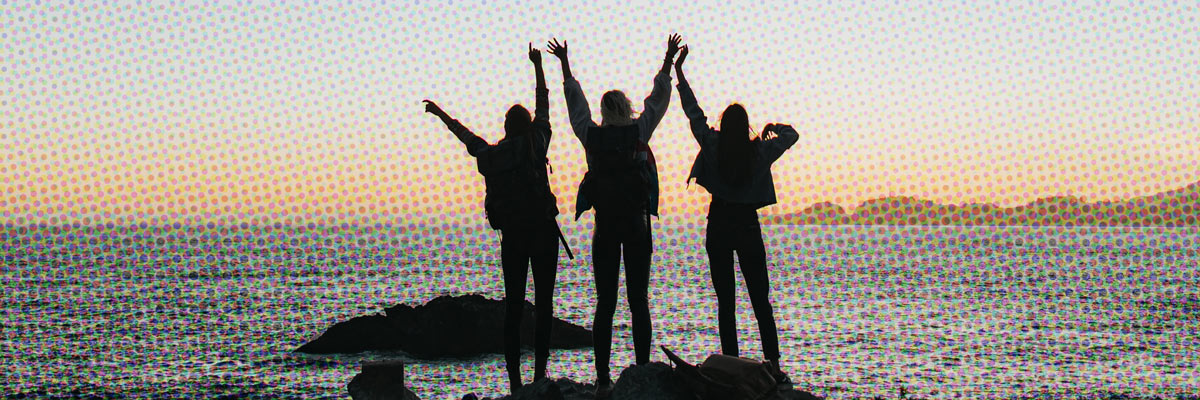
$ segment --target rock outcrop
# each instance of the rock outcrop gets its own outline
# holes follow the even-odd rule
[[[377,362],[375,363],[363,363],[361,372],[355,376],[346,387],[353,400],[420,400],[415,394],[404,386],[404,364],[400,362]]]
[[[623,370],[614,385],[610,400],[695,400],[698,396],[678,372],[669,365],[659,362],[654,362],[640,366],[631,366]],[[594,385],[575,382],[565,378],[554,380],[544,380],[526,385],[512,395],[492,399],[486,397],[482,400],[593,400]],[[821,398],[808,393],[781,386],[778,392],[765,400],[820,400]],[[474,393],[463,397],[464,400],[478,400]]]
[[[429,359],[452,357],[464,358],[490,353],[503,353],[504,301],[485,298],[479,295],[442,296],[416,307],[401,304],[385,309],[385,315],[378,314],[358,317],[333,325],[317,338],[297,348],[297,352],[313,354],[352,353],[374,350],[400,350],[416,358]],[[555,317],[552,328],[551,347],[561,349],[586,348],[591,346],[591,331]],[[521,339],[524,346],[533,346],[535,320],[533,314],[533,305],[526,300],[521,325]]]
[[[489,398],[483,398],[483,400],[594,400],[594,385],[578,383],[566,378],[560,378],[556,380],[543,379],[526,385],[513,394],[495,399]],[[479,400],[480,398],[473,394],[468,394],[461,399],[466,400]]]

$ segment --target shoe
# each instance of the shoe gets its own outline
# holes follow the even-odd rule
[[[784,373],[778,365],[777,362],[767,361],[766,363],[768,366],[768,370],[772,376],[775,380],[778,386],[782,387],[791,388],[793,384],[789,376]]]
[[[774,376],[778,387],[782,389],[793,389],[793,383],[790,378],[784,373],[780,372],[779,374]]]
[[[602,399],[607,399],[611,396],[613,389],[613,383],[611,378],[605,378],[602,380],[597,380],[595,389],[594,398],[599,400]]]

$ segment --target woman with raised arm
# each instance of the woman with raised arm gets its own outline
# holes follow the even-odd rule
[[[719,330],[723,354],[735,356],[739,353],[737,336],[734,262],[733,256],[736,251],[758,324],[764,352],[776,379],[782,383],[790,381],[778,366],[780,357],[777,330],[769,297],[770,285],[766,261],[766,253],[756,209],[777,203],[770,166],[789,148],[798,141],[798,133],[789,125],[767,123],[760,136],[752,139],[746,110],[739,104],[731,104],[722,113],[718,130],[707,125],[707,120],[684,76],[683,65],[689,50],[685,45],[675,66],[681,103],[700,150],[689,176],[689,180],[693,178],[712,195],[709,211],[705,247],[710,260],[711,281],[717,296]]]
[[[611,391],[612,383],[609,367],[613,316],[615,312],[622,247],[624,255],[627,297],[632,316],[632,329],[637,365],[649,363],[652,331],[648,294],[652,242],[649,215],[658,215],[658,175],[648,143],[669,104],[670,94],[670,68],[681,39],[677,34],[669,37],[666,54],[641,114],[635,116],[628,97],[619,90],[608,91],[602,96],[600,125],[593,121],[589,105],[580,85],[573,75],[569,64],[567,43],[554,40],[548,43],[550,53],[558,57],[561,63],[564,80],[564,94],[573,131],[585,149],[588,167],[588,172],[580,186],[576,210],[576,220],[585,211],[595,207],[595,228],[592,243],[592,260],[597,302],[593,328],[598,397],[606,397]]]
[[[506,366],[513,393],[522,386],[520,367],[520,330],[528,273],[531,263],[535,288],[535,381],[546,377],[553,309],[553,295],[557,269],[558,245],[561,233],[555,220],[558,213],[556,199],[548,184],[546,156],[552,133],[548,117],[548,90],[545,82],[540,51],[529,46],[529,58],[535,67],[536,85],[536,106],[533,119],[522,105],[513,105],[507,112],[504,127],[506,136],[496,144],[489,144],[449,116],[434,102],[425,99],[426,111],[439,117],[466,147],[469,154],[477,158],[479,171],[484,175],[487,188],[485,206],[490,225],[502,232],[501,257],[505,291],[504,343]]]

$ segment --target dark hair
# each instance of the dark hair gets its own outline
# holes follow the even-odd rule
[[[723,112],[720,118],[718,140],[719,151],[717,165],[723,183],[739,186],[746,183],[751,177],[752,170],[758,156],[754,144],[749,137],[751,132],[746,111],[742,105],[735,103],[727,107]]]
[[[504,128],[506,138],[524,136],[528,134],[532,127],[532,118],[528,110],[520,104],[515,104],[507,112],[505,116]]]
[[[515,104],[506,113],[504,126],[505,130],[505,139],[519,140],[524,141],[526,145],[518,148],[525,148],[528,153],[528,157],[531,161],[535,159],[536,150],[534,149],[535,137],[532,133],[533,127],[532,122],[532,118],[528,110],[520,104]]]

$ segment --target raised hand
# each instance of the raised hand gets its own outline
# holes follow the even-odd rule
[[[764,126],[762,133],[760,135],[761,140],[767,140],[777,136],[775,133],[775,129],[780,125],[772,123],[769,123]]]
[[[542,61],[541,53],[539,49],[533,48],[531,42],[529,44],[529,51],[528,55],[530,60],[536,65],[540,65]]]
[[[422,101],[425,103],[425,111],[440,117],[447,115],[437,104],[430,100],[426,99]]]
[[[679,34],[676,33],[669,36],[668,45],[666,56],[667,59],[673,59],[676,54],[679,50],[679,46],[682,40]]]
[[[681,68],[686,58],[689,53],[689,49],[687,45],[685,45],[680,48],[679,56],[676,62],[676,68]]]
[[[547,41],[548,48],[548,52],[563,61],[567,60],[568,56],[568,51],[567,42],[565,39],[560,45],[556,38],[553,38],[552,41]]]

